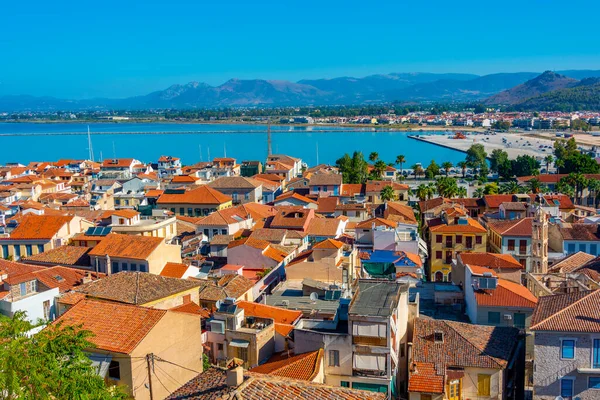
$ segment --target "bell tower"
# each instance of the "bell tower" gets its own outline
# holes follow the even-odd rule
[[[532,222],[532,256],[531,273],[538,274],[546,274],[548,270],[548,222],[547,215],[540,205],[536,206]]]

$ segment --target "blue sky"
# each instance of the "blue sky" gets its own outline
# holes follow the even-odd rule
[[[0,94],[46,95],[71,98],[120,97],[145,94],[179,82],[202,81],[216,85],[232,77],[298,80],[304,78],[355,76],[393,72],[465,72],[483,74],[497,72],[573,69],[600,69],[600,33],[594,21],[600,13],[600,2],[587,0],[558,1],[554,0],[506,0],[494,2],[447,0],[345,1],[329,0],[161,1],[71,1],[24,0],[4,2],[0,15]]]

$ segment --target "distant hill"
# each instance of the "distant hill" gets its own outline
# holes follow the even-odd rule
[[[547,111],[600,111],[600,78],[587,78],[577,83],[572,87],[560,89],[545,93],[528,99],[515,105],[514,109],[526,111],[532,110]]]
[[[538,75],[537,73],[529,72],[524,72],[520,73],[501,73],[482,76],[466,80],[446,79],[430,82],[412,85],[398,90],[386,92],[385,97],[389,100],[435,101],[469,101],[480,100],[524,82]]]
[[[551,71],[547,71],[538,76],[510,89],[501,92],[486,99],[483,103],[490,105],[512,105],[520,103],[530,98],[541,95],[548,92],[573,86],[578,82],[577,80]]]
[[[450,73],[395,73],[366,76],[362,78],[346,77],[327,79],[301,80],[297,82],[253,79],[246,80],[232,79],[218,86],[197,82],[173,85],[167,88],[144,95],[121,99],[100,99],[72,100],[49,97],[37,97],[25,95],[9,96],[0,96],[0,112],[29,111],[68,111],[104,109],[191,109],[196,108],[306,106],[373,104],[398,101],[413,102],[473,102],[482,101],[486,104],[514,105],[558,89],[575,88],[579,80],[600,76],[600,71],[588,70],[569,70],[556,73],[548,71],[540,75],[534,72],[502,73],[480,76],[472,74]]]

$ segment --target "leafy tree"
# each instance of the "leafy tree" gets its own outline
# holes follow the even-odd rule
[[[447,161],[441,164],[441,167],[445,172],[446,177],[448,177],[450,169],[452,169],[453,165],[451,162]]]
[[[0,321],[0,390],[0,398],[4,400],[31,399],[42,399],[47,400],[60,399],[94,400],[123,399],[127,397],[121,388],[107,387],[104,382],[95,372],[84,350],[93,346],[88,340],[92,333],[73,326],[66,326],[61,324],[51,325],[35,335],[26,334],[35,327],[27,320],[25,312],[16,312],[12,318],[2,317]]]
[[[398,155],[396,158],[396,164],[399,165],[400,169],[400,173],[402,176],[403,170],[403,165],[406,161],[405,156],[403,155]]]
[[[480,198],[484,196],[484,188],[480,187],[474,191],[474,197],[476,198]]]
[[[368,172],[368,165],[364,158],[363,153],[355,151],[352,157],[346,154],[341,158],[336,161],[336,165],[343,177],[343,183],[363,183],[367,180]]]
[[[487,163],[487,154],[483,145],[481,144],[473,144],[467,151],[465,160],[467,165],[471,168],[474,168],[478,170],[480,175],[487,175],[488,166]]]
[[[377,152],[371,152],[369,155],[369,160],[372,162],[376,162],[374,161],[378,160],[379,156]]]
[[[563,181],[569,186],[574,187],[574,195],[577,201],[577,203],[581,205],[583,196],[583,190],[588,187],[589,181],[583,174],[579,173],[570,173],[568,176],[561,178],[561,182]]]
[[[425,171],[428,178],[431,179],[440,174],[440,168],[436,162],[434,161],[436,160],[431,160],[430,164],[428,166]]]
[[[464,178],[466,174],[467,164],[465,161],[461,161],[457,163],[457,165],[460,169],[461,168],[462,173],[462,177]]]
[[[512,164],[507,152],[500,149],[496,149],[491,152],[490,158],[490,170],[497,173],[500,177],[507,178],[512,177]]]
[[[591,178],[588,181],[588,190],[592,195],[593,193],[593,207],[597,209],[597,202],[598,196],[600,192],[600,180],[599,180]]]
[[[520,155],[514,160],[512,160],[512,174],[518,177],[535,175],[539,175],[539,171],[540,163],[534,157],[527,155]]]
[[[374,165],[373,168],[373,179],[381,179],[382,174],[383,174],[387,167],[387,165],[385,162],[381,160],[377,160]]]
[[[579,131],[587,132],[591,130],[591,125],[585,121],[581,119],[576,119],[571,121],[570,129],[572,130]]]
[[[568,173],[566,174],[574,173],[591,174],[595,174],[600,172],[600,167],[594,158],[588,155],[579,152],[575,152],[563,159],[564,165],[562,169],[562,173]]]
[[[396,196],[392,186],[388,185],[387,185],[381,190],[380,194],[381,200],[386,201],[391,201],[395,200]]]
[[[465,186],[460,186],[458,187],[457,196],[460,198],[466,198],[468,194],[467,192],[467,188],[463,187]]]
[[[486,184],[483,190],[483,194],[485,195],[498,194],[498,187],[497,183],[493,182],[492,183]]]
[[[556,140],[553,145],[554,149],[554,154],[557,160],[564,160],[573,154],[577,152],[577,146],[576,142],[574,138],[570,138],[568,141],[562,140]]]
[[[563,177],[556,185],[556,188],[557,192],[561,193],[568,196],[572,198],[575,196],[575,191],[574,187],[569,184]]]
[[[492,128],[496,130],[507,131],[510,129],[511,125],[512,124],[508,121],[498,120],[500,121],[497,121],[492,124]]]
[[[444,176],[445,177],[438,178],[435,184],[437,193],[442,197],[451,198],[458,196],[458,185],[456,179]]]
[[[428,185],[424,184],[420,184],[417,188],[415,192],[415,194],[420,201],[422,201],[426,200],[431,197],[430,196],[431,189]]]

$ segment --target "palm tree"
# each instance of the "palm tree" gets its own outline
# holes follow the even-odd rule
[[[405,156],[403,155],[398,155],[396,158],[396,164],[400,166],[400,173],[402,176],[403,170],[403,165],[406,161]]]
[[[422,174],[423,173],[423,169],[421,166],[421,165],[416,164],[412,166],[412,169],[415,176],[415,180],[417,180],[418,176]]]
[[[474,191],[474,196],[475,198],[479,198],[483,197],[484,193],[484,188],[480,187]]]
[[[375,162],[379,157],[378,153],[376,152],[371,152],[369,156],[369,160],[372,162]]]
[[[534,194],[536,194],[540,193],[541,189],[541,185],[539,180],[536,178],[529,180],[528,183],[527,182],[529,190]]]
[[[520,192],[523,188],[515,181],[510,181],[501,185],[499,189],[500,193],[505,194],[515,194]]]
[[[556,185],[556,190],[557,192],[565,195],[572,198],[575,197],[575,190],[563,177]]]
[[[556,159],[554,164],[556,168],[556,173],[559,174],[560,172],[560,167],[561,169],[564,165],[564,161],[561,159]]]
[[[395,200],[396,196],[392,186],[388,185],[387,185],[381,190],[380,195],[380,197],[382,201],[391,201]]]
[[[575,189],[575,196],[579,205],[581,205],[583,196],[583,190],[588,186],[589,182],[582,173],[570,173],[567,177],[563,178],[566,182]]]
[[[458,189],[457,194],[459,198],[463,198],[467,197],[468,193],[467,192],[467,188],[466,188],[463,186],[459,186]]]
[[[457,165],[460,169],[461,167],[462,173],[462,177],[465,178],[467,166],[467,163],[465,161],[461,161],[457,163]]]
[[[453,165],[451,162],[447,161],[441,164],[441,168],[445,171],[446,177],[448,177],[450,169],[454,166]]]
[[[548,155],[544,158],[544,162],[546,163],[546,173],[549,173],[549,165],[554,161],[554,157],[552,155]]]
[[[380,179],[382,176],[387,167],[387,165],[384,161],[380,160],[377,160],[374,165],[373,167],[373,171],[374,173],[377,177],[377,179]]]
[[[420,184],[417,188],[415,192],[415,194],[420,201],[423,201],[427,199],[428,197],[429,190],[428,186],[424,184]]]
[[[434,196],[436,192],[436,187],[434,183],[430,182],[427,186],[427,194],[428,200],[431,200]]]
[[[600,191],[600,180],[594,179],[589,179],[588,186],[588,191],[591,193],[589,194],[593,193],[593,207],[596,208],[598,195]]]

